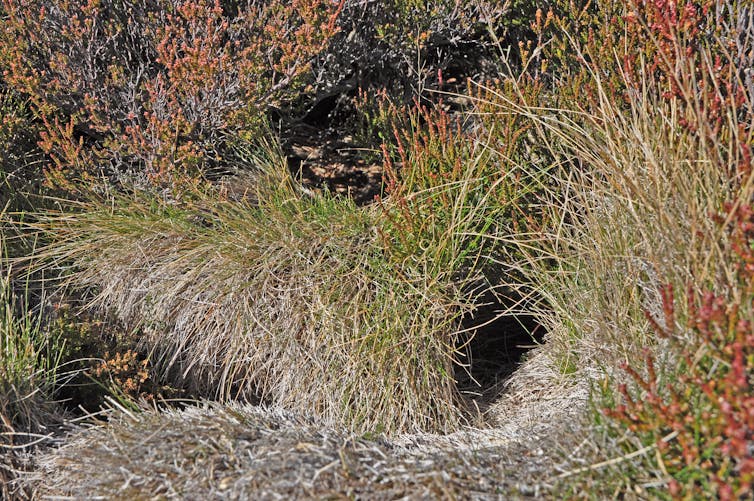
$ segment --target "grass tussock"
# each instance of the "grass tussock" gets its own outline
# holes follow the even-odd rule
[[[469,418],[455,385],[454,364],[460,357],[456,343],[462,317],[473,309],[474,283],[478,288],[481,245],[461,252],[458,247],[480,223],[479,207],[485,207],[480,172],[475,168],[418,194],[398,207],[387,201],[380,206],[357,208],[353,202],[324,195],[302,196],[292,185],[282,156],[271,145],[250,153],[249,163],[258,169],[244,203],[224,196],[222,187],[192,187],[177,201],[142,192],[101,197],[78,203],[73,211],[39,214],[33,226],[51,242],[40,254],[49,267],[65,263],[75,270],[66,280],[73,286],[97,291],[91,304],[114,310],[122,320],[143,330],[142,346],[152,351],[151,362],[169,380],[181,380],[199,394],[215,398],[251,398],[308,414],[361,431],[450,431]],[[401,234],[396,221],[419,221],[418,209],[443,196],[451,209],[443,214],[442,224],[423,225],[423,232]],[[424,245],[424,253],[405,247]],[[425,240],[403,241],[418,236]]]
[[[721,230],[710,216],[732,197],[733,183],[692,137],[678,133],[677,115],[673,107],[646,97],[634,103],[633,115],[628,116],[604,97],[603,107],[594,115],[582,116],[575,110],[561,110],[558,118],[538,113],[531,117],[540,122],[547,139],[557,138],[553,148],[560,157],[572,160],[565,167],[552,172],[550,192],[545,210],[549,222],[542,233],[520,239],[526,258],[521,271],[531,279],[531,288],[542,298],[543,312],[554,319],[553,332],[559,324],[567,326],[559,343],[562,353],[577,356],[564,366],[592,367],[630,360],[637,349],[653,341],[644,312],[661,313],[660,286],[669,283],[682,289],[688,284],[698,289],[730,274],[722,257]]]
[[[4,499],[25,498],[26,493],[17,483],[17,477],[24,472],[25,466],[22,458],[35,445],[46,442],[50,437],[50,427],[61,422],[63,413],[52,400],[60,371],[59,370],[62,341],[43,328],[40,316],[31,309],[28,295],[18,295],[18,282],[13,280],[5,257],[0,262],[0,492]],[[4,256],[4,240],[0,234],[0,256]]]
[[[560,94],[558,108],[521,105],[500,95],[496,101],[502,113],[523,114],[531,119],[538,138],[557,163],[541,201],[545,218],[506,242],[521,251],[521,285],[548,331],[548,356],[560,371],[592,385],[592,417],[596,423],[584,439],[586,446],[571,454],[572,462],[584,465],[563,476],[567,497],[596,491],[596,496],[691,496],[731,498],[749,493],[751,453],[736,449],[742,436],[751,437],[751,426],[738,412],[748,406],[749,398],[738,390],[751,384],[751,374],[740,362],[747,354],[750,324],[737,322],[748,318],[750,286],[743,286],[737,248],[750,248],[750,237],[732,240],[729,227],[739,208],[751,201],[751,120],[752,98],[738,72],[742,55],[726,36],[738,36],[739,47],[751,42],[751,32],[740,22],[747,11],[738,11],[739,33],[733,25],[716,26],[728,34],[715,41],[695,42],[696,29],[682,34],[669,19],[676,13],[674,5],[636,3],[619,12],[634,45],[641,44],[640,57],[618,52],[600,53],[601,39],[580,40],[566,35],[570,48],[583,63],[579,74],[582,97]],[[688,6],[681,17],[709,23],[708,11]],[[673,302],[672,291],[687,291],[685,300]],[[717,408],[721,398],[729,404],[725,411]],[[612,42],[621,36],[611,31]]]

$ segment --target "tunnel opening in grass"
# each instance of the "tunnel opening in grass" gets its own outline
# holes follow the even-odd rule
[[[545,328],[531,315],[502,314],[508,309],[500,301],[491,301],[481,305],[462,322],[463,331],[457,340],[458,358],[454,368],[457,387],[460,393],[473,405],[483,411],[497,399],[504,390],[504,384],[513,374],[526,358],[528,353],[544,340]]]

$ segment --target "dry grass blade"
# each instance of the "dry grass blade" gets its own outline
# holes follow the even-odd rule
[[[590,471],[593,471],[610,466],[616,465],[652,451],[657,448],[657,444],[651,444],[653,445],[646,446],[632,452],[616,458],[595,463],[586,467],[576,469],[564,472],[558,475],[557,478],[562,479]],[[666,443],[674,439],[678,435],[678,431],[674,431],[662,438],[662,442]]]

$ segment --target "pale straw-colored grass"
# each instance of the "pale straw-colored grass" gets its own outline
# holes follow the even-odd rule
[[[500,112],[524,114],[535,123],[538,136],[561,166],[549,170],[550,181],[542,199],[546,224],[542,232],[505,237],[504,242],[519,250],[525,258],[512,265],[526,278],[519,285],[530,308],[551,333],[547,341],[555,347],[561,370],[567,373],[613,366],[620,361],[632,361],[641,347],[657,342],[646,320],[647,311],[658,319],[663,315],[659,287],[669,284],[681,292],[690,286],[696,290],[725,281],[731,272],[721,258],[722,230],[712,218],[732,196],[738,181],[730,179],[728,166],[720,163],[726,155],[705,145],[679,125],[678,111],[672,104],[648,94],[635,97],[628,110],[611,101],[594,74],[601,98],[598,108],[588,114],[577,110],[522,107],[500,95]],[[733,156],[733,144],[718,144],[720,149],[730,148]]]
[[[219,399],[246,398],[317,416],[326,424],[338,424],[357,431],[451,431],[470,418],[454,382],[455,363],[461,356],[457,343],[462,317],[473,309],[479,288],[482,245],[470,253],[462,248],[462,239],[478,221],[487,199],[478,197],[478,172],[470,168],[463,178],[427,193],[417,193],[411,204],[444,191],[457,198],[441,227],[430,227],[431,247],[424,252],[395,258],[377,230],[386,224],[381,214],[390,206],[358,208],[350,201],[324,195],[302,196],[288,177],[284,157],[269,144],[249,156],[249,164],[256,166],[255,192],[241,200],[227,198],[215,187],[186,189],[178,201],[140,192],[105,196],[74,204],[74,210],[37,214],[26,230],[43,232],[51,243],[37,255],[48,267],[63,266],[71,270],[66,285],[93,291],[92,306],[110,310],[132,327],[140,329],[142,346],[152,352],[152,360],[165,379],[190,385],[197,394]]]
[[[582,445],[566,454],[572,465],[561,473],[563,496],[650,495],[669,481],[658,452],[601,415],[602,398],[612,395],[617,385],[630,379],[619,367],[623,362],[642,373],[646,349],[655,354],[660,387],[678,381],[677,355],[649,324],[647,315],[665,324],[661,287],[670,285],[680,298],[689,289],[695,297],[705,291],[736,293],[734,266],[726,257],[725,227],[714,216],[726,214],[725,203],[752,199],[752,174],[736,171],[743,158],[741,144],[752,144],[751,127],[737,126],[745,110],[751,110],[752,95],[741,108],[723,99],[722,106],[723,125],[716,133],[706,120],[708,103],[693,99],[698,93],[697,69],[680,67],[682,91],[692,104],[681,107],[678,102],[662,96],[646,82],[624,102],[604,87],[600,67],[587,65],[591,83],[596,90],[594,107],[561,99],[559,108],[524,106],[499,93],[493,99],[501,113],[521,115],[531,120],[537,141],[544,146],[556,165],[533,165],[531,169],[550,173],[540,205],[545,215],[541,231],[501,237],[504,243],[520,252],[520,261],[500,263],[520,272],[521,283],[510,285],[522,291],[522,308],[536,315],[549,332],[537,360],[555,369],[547,379],[563,386],[564,393],[578,387],[591,391],[576,391],[574,403],[587,404],[586,395],[591,394],[591,423],[584,429]],[[698,341],[682,322],[687,316],[685,300],[675,301],[675,342],[693,348]],[[525,391],[532,382],[526,367],[507,382],[510,397]],[[707,81],[715,82],[711,55],[706,55],[701,67]],[[494,410],[504,417],[509,408],[503,400]],[[647,79],[652,78],[649,68],[641,68]],[[541,364],[536,372],[548,373]]]
[[[400,444],[383,437],[356,436],[286,411],[233,404],[211,404],[160,413],[148,412],[132,415],[112,413],[109,425],[79,430],[60,448],[38,457],[39,472],[28,484],[40,499],[80,498],[93,499],[411,499],[507,499],[524,495],[544,495],[548,490],[548,473],[553,468],[547,457],[531,453],[542,445],[528,440],[516,447],[506,443],[491,445],[483,432],[448,441],[432,449]]]

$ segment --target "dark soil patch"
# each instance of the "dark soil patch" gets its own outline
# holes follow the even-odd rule
[[[543,341],[545,330],[533,317],[526,315],[509,315],[501,316],[502,305],[493,303],[481,307],[470,317],[465,320],[464,327],[467,331],[458,339],[458,345],[465,358],[456,365],[455,374],[459,391],[475,406],[483,412],[499,398],[505,383],[526,358],[528,352]]]
[[[334,193],[350,197],[358,204],[363,205],[373,202],[376,195],[380,194],[382,185],[382,167],[380,163],[371,162],[367,160],[376,156],[376,152],[355,143],[353,137],[329,125],[315,126],[302,123],[293,126],[284,139],[284,145],[290,169],[294,176],[308,190],[327,190]]]

